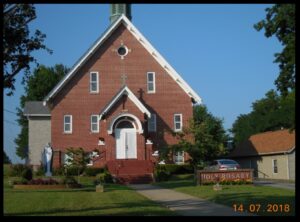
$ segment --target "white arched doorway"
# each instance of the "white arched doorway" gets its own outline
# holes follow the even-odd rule
[[[116,159],[136,159],[137,157],[137,135],[136,137],[137,131],[134,123],[131,119],[127,118],[120,118],[116,123],[114,128],[116,143]]]

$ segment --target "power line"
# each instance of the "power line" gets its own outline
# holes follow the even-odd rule
[[[4,119],[5,122],[15,125],[19,126],[19,125],[11,121],[5,120]]]
[[[4,109],[4,111],[14,114],[16,114],[16,115],[18,114],[14,112],[6,109]]]

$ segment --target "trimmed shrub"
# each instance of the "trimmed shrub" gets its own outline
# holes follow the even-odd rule
[[[66,171],[66,175],[69,176],[77,176],[78,174],[78,169],[79,171],[79,175],[83,173],[83,169],[79,167],[68,167]]]
[[[156,170],[154,173],[155,180],[159,182],[160,181],[166,181],[171,177],[171,173],[165,170]]]
[[[28,180],[24,178],[19,179],[21,180],[17,180],[13,181],[13,184],[16,185],[24,185],[28,184]]]
[[[84,170],[84,175],[87,176],[96,176],[97,174],[104,173],[104,168],[93,168],[89,167]]]
[[[33,171],[29,168],[25,168],[27,169],[24,169],[21,175],[21,177],[27,180],[28,181],[32,180],[32,175],[33,177],[32,172]]]
[[[194,172],[193,166],[189,164],[184,164],[180,165],[174,164],[161,164],[156,166],[156,170],[161,171],[166,171],[170,173],[171,174],[189,174]]]
[[[30,167],[23,164],[13,164],[15,165],[10,165],[9,173],[8,173],[10,177],[20,177],[22,176],[22,172],[26,169],[30,169]]]
[[[42,165],[40,166],[39,167],[35,173],[34,171],[34,175],[37,176],[44,176],[45,172],[45,170],[43,166]]]
[[[106,170],[103,171],[105,172],[96,175],[96,180],[94,180],[94,184],[96,185],[106,183],[113,183],[113,178],[111,174]]]
[[[65,168],[62,166],[58,168],[54,168],[52,171],[53,176],[64,176],[65,174]]]

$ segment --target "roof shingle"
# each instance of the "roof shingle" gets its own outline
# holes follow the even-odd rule
[[[29,102],[25,102],[25,104],[23,114],[26,115],[30,116],[31,115],[36,115],[36,116],[40,115],[42,116],[47,115],[51,116],[49,108],[47,106],[43,106],[43,101],[27,101]]]
[[[288,129],[283,129],[285,130],[271,131],[253,135],[247,140],[244,141],[237,145],[237,147],[227,156],[231,157],[235,157],[252,156],[267,154],[276,153],[281,153],[291,151],[295,146],[295,130],[291,134]]]

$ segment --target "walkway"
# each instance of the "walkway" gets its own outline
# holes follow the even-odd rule
[[[139,193],[146,197],[163,205],[183,216],[250,216],[251,214],[236,212],[230,207],[218,204],[186,194],[169,189],[162,188],[157,186],[155,186],[148,184],[130,184],[128,186],[134,189]]]
[[[296,191],[295,190],[295,183],[284,182],[280,182],[268,180],[254,180],[254,185],[261,186],[270,186],[280,188],[288,189]]]

